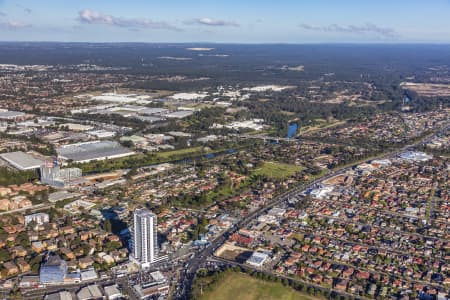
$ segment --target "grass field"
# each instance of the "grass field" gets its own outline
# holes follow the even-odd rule
[[[199,146],[198,147],[186,148],[177,150],[161,152],[156,153],[155,156],[160,158],[163,159],[167,159],[173,157],[185,156],[189,156],[195,154],[201,154],[203,149],[203,147]]]
[[[255,175],[261,175],[266,176],[270,178],[276,178],[281,179],[286,178],[293,175],[303,169],[299,166],[288,164],[276,162],[264,162],[263,166],[261,168],[257,168],[254,172]]]
[[[289,287],[284,286],[280,283],[269,282],[257,279],[245,274],[241,273],[230,272],[226,277],[214,286],[212,290],[204,293],[200,298],[202,300],[277,300],[307,300],[322,299],[300,293]]]
[[[306,134],[308,133],[309,134],[319,130],[328,129],[342,125],[346,123],[346,121],[344,120],[340,121],[336,121],[329,123],[328,123],[324,120],[320,120],[318,124],[311,126],[307,126],[301,127],[298,131],[297,135]]]

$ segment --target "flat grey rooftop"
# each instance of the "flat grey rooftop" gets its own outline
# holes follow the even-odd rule
[[[80,194],[72,193],[65,191],[56,191],[58,192],[51,193],[48,198],[49,202],[55,203],[55,202],[68,199],[74,198],[80,196]]]
[[[11,119],[23,116],[25,115],[25,113],[16,111],[0,111],[0,118],[3,119]]]
[[[170,110],[163,108],[148,108],[143,110],[142,111],[141,109],[140,114],[149,115],[160,114],[168,112]]]
[[[22,170],[27,170],[38,169],[44,163],[43,160],[38,159],[29,154],[28,154],[24,152],[18,151],[16,152],[12,152],[0,154],[0,158],[1,158],[6,161],[10,164],[17,169]]]
[[[57,152],[60,157],[67,160],[71,160],[75,162],[82,162],[87,161],[104,159],[110,157],[112,158],[121,156],[125,156],[130,155],[135,153],[122,146],[118,142],[112,141],[94,141],[96,142],[91,142],[74,144],[62,146],[56,149]]]
[[[190,116],[194,114],[194,111],[176,111],[174,112],[168,113],[164,115],[165,117],[172,118],[184,118]]]
[[[140,120],[146,122],[152,123],[161,121],[165,120],[164,118],[152,116],[144,116],[138,115],[140,116],[135,116],[135,118]]]

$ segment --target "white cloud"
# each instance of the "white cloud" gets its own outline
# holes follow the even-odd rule
[[[342,25],[334,24],[322,26],[315,26],[307,24],[300,24],[300,27],[306,30],[314,31],[329,32],[349,33],[360,34],[372,33],[387,38],[397,38],[399,35],[394,29],[386,27],[380,27],[374,24],[368,23],[362,25]]]
[[[185,24],[193,25],[192,24],[211,26],[223,27],[225,26],[238,27],[240,26],[238,23],[230,21],[215,19],[205,17],[203,18],[198,18],[188,21],[185,22]]]
[[[159,29],[180,31],[180,29],[176,27],[165,22],[159,22],[147,19],[123,18],[105,14],[87,9],[85,9],[81,11],[80,10],[78,18],[79,22],[86,24],[100,24],[133,29]]]
[[[18,21],[6,21],[8,22],[0,23],[1,27],[11,30],[22,29],[22,28],[31,27],[31,26],[32,25],[28,24]]]

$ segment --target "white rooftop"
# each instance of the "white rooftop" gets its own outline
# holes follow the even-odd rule
[[[110,286],[106,286],[104,287],[105,293],[108,298],[109,299],[113,299],[118,298],[122,296],[122,294],[119,290],[116,285],[112,285]]]
[[[150,274],[154,281],[162,281],[166,279],[164,275],[159,271],[155,271]]]
[[[257,266],[262,266],[267,259],[269,258],[268,254],[262,252],[256,251],[255,250],[252,255],[246,262],[249,264]]]
[[[206,93],[198,93],[192,92],[194,93],[178,93],[171,96],[170,97],[170,98],[180,100],[191,100],[202,99],[208,96],[207,95]]]
[[[106,93],[99,96],[95,96],[91,98],[91,100],[104,102],[123,103],[131,103],[136,101],[139,100],[136,96],[137,95],[131,94],[130,95],[124,94]]]
[[[75,162],[86,162],[94,160],[100,160],[108,158],[115,158],[127,156],[135,154],[134,152],[122,146],[116,141],[91,141],[93,142],[88,142],[65,145],[58,148],[56,150],[60,158],[67,160],[72,160]]]
[[[14,119],[18,117],[21,117],[25,115],[25,113],[16,111],[1,110],[0,113],[0,119]]]
[[[415,151],[407,151],[400,154],[400,158],[417,162],[424,162],[429,160],[432,159],[432,156],[427,154],[423,152]]]
[[[103,295],[98,285],[89,285],[89,286],[82,288],[77,294],[77,298],[80,300],[88,300],[102,298]]]
[[[310,195],[314,197],[319,199],[323,199],[330,193],[334,190],[334,187],[332,186],[321,186],[319,187],[314,189],[310,191]]]
[[[0,154],[0,157],[16,168],[20,170],[27,170],[38,169],[44,163],[42,160],[38,159],[31,155],[24,152],[18,151],[16,152],[12,152]]]

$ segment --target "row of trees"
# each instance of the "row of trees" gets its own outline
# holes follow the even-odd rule
[[[5,186],[14,184],[18,184],[18,185],[36,180],[39,178],[37,172],[33,170],[25,171],[14,171],[6,167],[0,167],[0,186]]]

